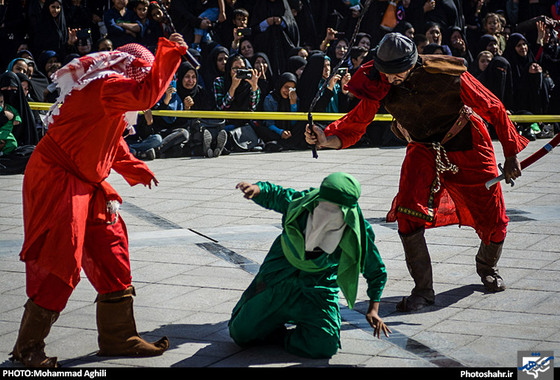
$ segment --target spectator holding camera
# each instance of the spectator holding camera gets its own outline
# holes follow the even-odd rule
[[[317,92],[323,85],[325,81],[328,81],[317,102],[314,109],[315,112],[331,112],[336,113],[348,111],[349,100],[350,100],[348,91],[343,88],[351,78],[347,68],[341,68],[338,72],[331,76],[331,63],[330,58],[323,53],[315,53],[310,56],[307,64],[302,74],[299,84],[301,90],[300,99],[300,112],[308,112],[312,102]]]

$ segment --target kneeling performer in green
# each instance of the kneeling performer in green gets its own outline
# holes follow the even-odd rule
[[[239,346],[273,343],[281,344],[288,352],[301,356],[315,358],[328,358],[334,355],[340,347],[341,317],[339,307],[339,290],[343,294],[352,309],[357,297],[359,274],[363,274],[368,283],[367,294],[370,300],[366,318],[379,339],[381,331],[387,336],[391,332],[378,315],[379,303],[387,278],[385,266],[374,243],[374,231],[362,214],[358,202],[362,187],[355,178],[345,173],[333,173],[326,177],[319,188],[299,191],[264,182],[253,184],[241,182],[237,186],[247,197],[263,207],[283,214],[281,235],[275,239],[258,273],[233,310],[229,326],[230,335]],[[292,324],[296,327],[287,329],[286,324]]]

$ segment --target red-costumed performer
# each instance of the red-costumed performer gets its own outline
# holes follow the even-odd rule
[[[341,149],[353,145],[362,136],[382,105],[394,117],[393,132],[408,143],[402,167],[398,193],[387,216],[387,221],[397,221],[399,234],[404,248],[406,264],[415,284],[410,296],[404,297],[397,307],[399,311],[416,311],[435,302],[431,261],[424,235],[425,229],[454,224],[473,227],[480,238],[481,243],[475,258],[477,272],[485,288],[491,292],[504,291],[505,284],[497,269],[507,231],[508,221],[501,186],[486,189],[485,182],[498,176],[493,145],[485,120],[494,126],[505,156],[504,172],[507,183],[521,175],[521,168],[517,155],[527,144],[528,140],[520,136],[499,99],[468,73],[461,58],[438,55],[418,55],[416,47],[410,39],[398,33],[387,33],[373,52],[373,60],[361,66],[348,84],[348,89],[362,100],[349,114],[332,123],[324,131],[313,125],[315,135],[307,128],[306,141],[321,147]]]
[[[79,281],[82,268],[96,291],[99,356],[128,356],[137,357],[161,355],[170,345],[165,336],[153,344],[143,340],[137,333],[134,317],[127,230],[123,220],[118,217],[118,204],[123,201],[106,180],[112,169],[122,175],[131,186],[142,184],[149,187],[158,183],[154,175],[146,165],[131,154],[122,136],[130,121],[134,122],[137,111],[151,108],[165,92],[187,49],[181,34],[174,34],[168,39],[160,38],[155,56],[140,44],[128,44],[110,52],[100,52],[75,59],[55,73],[54,78],[60,90],[60,96],[49,112],[48,132],[37,146],[27,166],[23,182],[24,242],[20,256],[26,267],[26,288],[28,299],[11,359],[30,367],[57,367],[57,357],[46,357],[44,340]]]

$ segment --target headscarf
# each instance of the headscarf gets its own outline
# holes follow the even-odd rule
[[[307,64],[299,80],[299,98],[300,96],[299,109],[300,112],[308,112],[312,102],[319,89],[319,84],[321,81],[323,74],[323,70],[325,62],[325,54],[321,52],[311,54],[308,58]]]
[[[220,53],[225,53],[228,58],[229,56],[229,50],[223,46],[217,45],[211,50],[201,68],[201,72],[206,88],[210,90],[212,89],[212,85],[215,79],[220,76],[224,76],[224,73],[219,71],[218,70],[216,65],[217,59]]]
[[[232,102],[231,103],[230,110],[235,111],[251,111],[251,97],[250,95],[252,91],[251,85],[246,80],[242,80],[239,85],[235,91]],[[243,60],[245,64],[245,68],[249,68],[251,67],[248,61],[245,57],[240,54],[235,54],[228,58],[225,69],[224,80],[224,88],[227,92],[232,83],[231,70],[234,62],[238,60]]]
[[[347,173],[337,172],[329,175],[323,180],[319,189],[313,189],[308,193],[300,198],[292,201],[289,206],[284,219],[281,243],[283,252],[288,261],[295,267],[305,272],[318,272],[327,269],[316,260],[307,259],[305,253],[305,239],[303,233],[298,226],[297,219],[305,212],[312,212],[320,202],[325,201],[338,205],[341,209],[346,227],[338,245],[341,249],[341,254],[338,266],[337,281],[350,307],[353,308],[357,296],[358,280],[359,273],[363,271],[364,258],[367,251],[367,243],[364,219],[358,202],[361,192],[361,186],[355,178]]]
[[[515,48],[518,43],[522,40],[529,44],[526,38],[522,34],[518,33],[512,33],[507,42],[506,47],[502,55],[507,59],[511,66],[514,78],[514,82],[518,79],[522,77],[524,72],[528,70],[530,64],[536,61],[530,48],[528,48],[527,56],[523,57],[518,54]]]
[[[188,95],[194,100],[194,104],[190,110],[213,110],[214,102],[213,96],[209,96],[209,92],[198,83],[199,78],[197,74],[197,83],[192,89],[188,89],[183,86],[183,78],[188,71],[193,71],[198,74],[196,69],[188,62],[183,62],[179,67],[177,71],[177,93],[182,102]]]
[[[485,70],[480,74],[478,78],[482,84],[492,92],[504,105],[506,109],[511,110],[513,106],[513,84],[511,67],[508,61],[503,56],[494,56]]]
[[[83,88],[92,81],[116,74],[139,81],[145,78],[149,72],[154,60],[153,54],[147,49],[141,45],[133,43],[121,46],[116,51],[106,51],[93,53],[74,59],[53,74],[53,82],[56,83],[60,91],[60,95],[56,101],[51,107],[47,115],[47,123],[52,122],[52,117],[59,113],[59,106],[70,92],[74,90],[79,90]],[[126,118],[129,125],[135,125],[137,117],[137,112],[127,112]]]
[[[36,54],[44,50],[53,50],[60,54],[64,55],[65,51],[65,46],[68,41],[69,36],[64,11],[64,5],[62,0],[46,0],[41,10],[35,35],[32,37],[34,49]],[[54,18],[51,16],[49,8],[54,2],[58,2],[61,6],[61,12]]]
[[[293,82],[297,84],[297,79],[296,75],[289,72],[285,72],[280,75],[276,81],[273,91],[271,91],[271,95],[277,103],[278,107],[277,112],[290,112],[291,110],[290,100],[283,98],[280,92],[281,88],[288,82]],[[277,120],[276,125],[280,128],[286,130],[290,130],[292,122],[288,120]]]
[[[297,75],[297,70],[307,65],[307,60],[304,58],[298,55],[294,55],[294,56],[289,57],[287,61],[286,71]]]
[[[10,71],[5,71],[0,77],[0,88],[9,87],[15,87],[15,90],[2,90],[2,94],[4,98],[4,102],[17,110],[22,120],[22,123],[14,127],[12,132],[18,143],[18,146],[27,145],[36,145],[39,140],[37,132],[35,119],[24,93],[19,77],[14,73]]]

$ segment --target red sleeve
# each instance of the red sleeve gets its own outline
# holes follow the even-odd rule
[[[326,136],[335,135],[342,141],[342,148],[346,148],[355,144],[362,136],[366,131],[367,127],[373,120],[380,106],[382,100],[387,94],[391,86],[384,75],[378,73],[377,78],[372,78],[370,74],[373,69],[373,60],[363,64],[352,77],[346,88],[358,98],[361,99],[358,105],[347,114],[329,125],[325,130]]]
[[[116,154],[112,167],[115,171],[123,176],[128,183],[132,186],[139,184],[149,185],[151,181],[155,178],[154,174],[143,161],[139,160],[131,154],[127,144],[123,138],[120,138]]]
[[[140,111],[152,108],[163,95],[170,83],[181,62],[181,56],[186,53],[186,48],[165,38],[160,37],[154,62],[150,71],[146,77],[140,82],[133,79],[119,77],[109,78],[105,83],[102,90],[102,102],[105,109],[112,113],[121,113],[129,111]]]
[[[515,155],[525,148],[528,143],[527,139],[519,134],[515,126],[511,121],[508,116],[505,108],[501,101],[490,91],[468,72],[464,72],[461,76],[461,97],[464,103],[472,108],[475,113],[494,126],[500,142],[502,144],[505,157],[510,157]]]
[[[380,105],[379,101],[376,101],[364,98],[359,102],[357,106],[344,116],[328,125],[324,132],[328,136],[335,135],[342,141],[342,149],[352,146],[361,138],[366,131],[368,125],[371,123],[375,116]]]

